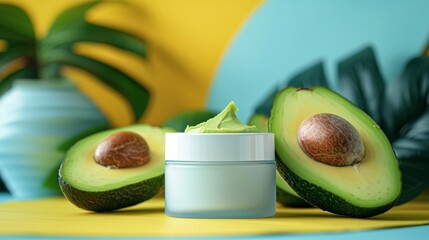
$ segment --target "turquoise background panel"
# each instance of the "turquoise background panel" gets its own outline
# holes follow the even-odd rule
[[[237,34],[226,51],[215,76],[207,104],[208,108],[214,110],[222,110],[229,101],[235,101],[239,109],[238,116],[243,121],[247,121],[257,104],[277,85],[281,85],[289,78],[302,69],[321,60],[325,63],[325,71],[330,82],[336,81],[337,63],[346,57],[365,46],[370,45],[374,47],[379,61],[382,75],[389,81],[398,77],[408,59],[421,53],[429,37],[428,13],[429,1],[421,0],[408,1],[402,0],[381,0],[377,1],[365,0],[358,1],[346,0],[302,0],[298,1],[286,0],[268,0],[256,10]]]

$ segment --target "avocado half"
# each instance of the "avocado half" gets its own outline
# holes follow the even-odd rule
[[[59,169],[59,181],[60,189],[68,200],[80,208],[87,210],[101,212],[106,211],[110,211],[134,205],[149,199],[158,193],[163,186],[164,176],[164,150],[165,134],[166,130],[160,128],[147,125],[135,125],[104,131],[90,136],[81,140],[69,149]],[[99,143],[111,135],[123,131],[130,131],[141,135],[146,141],[150,149],[151,159],[148,163],[140,167],[116,169],[103,166],[96,163],[93,158],[95,150]]]
[[[276,171],[276,198],[277,202],[278,202],[285,206],[297,208],[306,208],[313,207],[312,205],[308,203],[299,196],[290,186],[283,178],[280,174],[279,171]]]
[[[277,166],[280,174],[298,194],[301,197],[311,204],[324,210],[337,214],[355,217],[369,217],[383,213],[393,207],[400,194],[401,184],[401,177],[397,159],[388,140],[377,124],[365,113],[341,96],[330,90],[322,87],[317,87],[310,89],[287,87],[276,95],[269,124],[269,130],[275,134],[275,143],[277,159]],[[344,119],[354,127],[362,139],[365,149],[365,157],[362,162],[351,166],[333,166],[316,161],[309,157],[301,148],[297,139],[298,128],[305,119],[319,113],[327,113],[336,115]]]
[[[310,207],[312,206],[299,197],[299,196],[289,185],[281,176],[277,170],[276,173],[276,201],[286,206],[291,207]],[[249,120],[248,125],[254,125],[262,132],[268,132],[268,127],[269,117],[262,114],[254,114]]]

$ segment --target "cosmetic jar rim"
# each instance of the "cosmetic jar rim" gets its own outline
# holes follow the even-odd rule
[[[165,159],[170,162],[175,161],[206,162],[223,161],[221,162],[232,161],[272,161],[275,159],[274,140],[274,134],[270,133],[166,133],[165,150]]]
[[[227,133],[197,133],[189,132],[191,133],[183,132],[169,132],[165,134],[168,135],[185,135],[204,136],[241,136],[260,135],[275,135],[272,133],[259,133],[255,132],[243,133],[233,133],[235,132]]]

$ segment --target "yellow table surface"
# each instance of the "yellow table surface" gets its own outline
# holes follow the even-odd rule
[[[270,218],[256,219],[185,219],[168,217],[164,213],[164,199],[156,198],[132,207],[109,213],[95,213],[82,210],[74,206],[64,198],[59,197],[27,201],[13,201],[0,204],[0,235],[32,235],[55,236],[199,236],[221,236],[293,233],[331,232],[374,229],[429,224],[429,195],[426,194],[411,202],[394,208],[384,214],[368,219],[358,219],[339,216],[316,209],[297,209],[278,206],[276,215]]]

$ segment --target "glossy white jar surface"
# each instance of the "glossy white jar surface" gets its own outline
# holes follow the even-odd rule
[[[275,213],[275,200],[276,190],[275,175],[276,169],[274,151],[274,135],[269,133],[231,133],[209,134],[187,133],[167,133],[166,138],[165,198],[166,204],[166,215],[177,217],[202,218],[255,218],[271,216]]]

